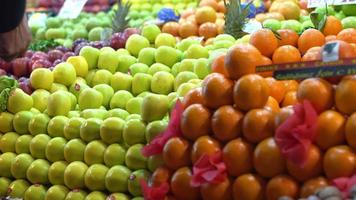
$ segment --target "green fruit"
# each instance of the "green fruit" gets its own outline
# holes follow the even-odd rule
[[[279,20],[273,19],[268,19],[264,21],[263,22],[263,27],[266,28],[270,29],[274,31],[276,31],[280,29],[281,27],[281,22]]]
[[[124,120],[131,114],[129,113],[125,110],[118,108],[114,109],[110,109],[112,110],[108,111],[108,118],[111,117],[116,117],[120,118]]]
[[[91,82],[92,87],[93,86],[101,84],[108,84],[109,86],[112,76],[113,76],[111,72],[107,70],[103,69],[101,69],[96,71]]]
[[[128,184],[131,173],[132,173],[131,170],[124,166],[120,165],[115,165],[117,166],[114,166],[110,169],[109,170],[106,175],[105,182],[106,188],[111,192],[122,192],[124,193],[128,191]]]
[[[51,70],[44,68],[38,68],[34,70],[33,70],[30,76],[30,78],[31,86],[35,89],[41,89],[50,90],[54,80],[53,74]]]
[[[13,121],[14,115],[10,113],[6,112],[1,112],[0,115],[0,133],[5,133],[13,131]]]
[[[107,147],[104,153],[104,162],[106,166],[111,167],[115,166],[116,165],[123,165],[125,162],[125,157],[126,151],[123,147],[118,144],[111,144],[111,145]]]
[[[104,161],[104,156],[105,150],[107,146],[102,142],[98,140],[96,140],[89,143],[88,144],[85,149],[84,154],[84,160],[88,165],[99,164],[103,163]]]
[[[149,74],[153,76],[155,73],[163,71],[169,72],[172,70],[169,67],[163,64],[159,63],[154,63],[156,64],[151,65],[148,71],[148,75]]]
[[[40,134],[38,135],[34,136],[30,143],[29,147],[32,157],[40,159],[44,159],[45,157],[45,151],[47,144],[50,140],[51,139],[48,135],[44,134]]]
[[[282,21],[281,24],[281,29],[288,29],[293,30],[298,33],[302,31],[303,28],[301,23],[299,21],[295,20],[285,20],[287,21]]]
[[[101,138],[105,143],[109,144],[118,143],[122,143],[123,139],[123,136],[122,136],[125,124],[125,122],[123,119],[116,117],[111,117],[106,119],[105,119],[101,125],[100,130],[100,134]]]
[[[147,47],[149,48],[145,48],[141,50],[138,56],[138,62],[140,63],[147,64],[145,65],[150,66],[156,62],[155,59],[156,50],[155,48]]]
[[[22,179],[19,179],[14,181],[9,185],[7,195],[11,198],[22,198],[25,192],[29,187],[30,185],[27,181]]]
[[[149,172],[143,169],[139,169],[141,170],[134,171],[130,176],[128,186],[129,191],[133,196],[137,197],[142,195],[141,185],[140,183],[143,178],[146,182],[147,181],[149,176]]]
[[[150,156],[148,159],[148,169],[152,172],[153,172],[158,168],[164,165],[164,161],[162,155],[163,154],[158,154],[156,155]]]
[[[86,196],[85,200],[106,200],[106,195],[104,193],[97,191],[93,191],[95,192],[92,192]]]
[[[108,198],[110,199],[121,200],[128,200],[130,199],[129,196],[123,193],[115,193],[111,194]]]
[[[135,98],[131,98],[126,104],[126,110],[131,114],[141,114],[141,109],[142,105],[141,107],[143,100],[143,98],[139,97],[133,97]]]
[[[33,137],[29,135],[23,135],[19,137],[18,137],[15,144],[15,150],[17,154],[26,153],[30,153],[29,144],[30,146],[30,141],[31,141]]]
[[[31,185],[26,191],[24,194],[24,200],[44,200],[45,198],[46,192],[46,188],[42,185],[38,184],[34,184],[36,185]]]
[[[86,29],[84,29],[78,28],[79,29],[75,29],[73,32],[72,39],[75,40],[82,38],[86,39],[88,37],[88,33]]]
[[[121,72],[126,73],[129,71],[130,66],[136,63],[137,61],[136,57],[129,55],[122,55],[120,56],[119,57],[119,62],[118,66],[117,71]]]
[[[72,139],[79,138],[80,136],[80,129],[81,125],[85,122],[85,119],[78,117],[73,117],[75,118],[70,118],[66,124],[64,126],[64,130],[63,128],[65,138],[69,140]]]
[[[93,118],[89,118],[81,125],[80,132],[80,136],[85,142],[89,142],[100,138],[100,127],[102,123],[102,120],[100,119]]]
[[[47,17],[46,23],[46,27],[49,28],[59,28],[61,26],[61,22],[60,18],[54,17],[49,17],[48,19]]]
[[[98,64],[98,68],[101,69],[105,69],[111,72],[111,73],[115,73],[119,65],[119,58],[120,60],[118,53],[113,50],[114,51],[102,51],[99,56]]]
[[[34,115],[32,112],[28,111],[20,111],[14,115],[13,122],[13,126],[15,130],[18,134],[27,134],[29,133],[28,129],[29,123],[33,117]]]
[[[0,196],[4,197],[5,196],[6,196],[8,189],[9,184],[10,186],[11,180],[9,179],[4,177],[0,177]]]
[[[166,46],[175,47],[176,42],[176,38],[172,35],[167,33],[161,33],[158,35],[157,36],[155,40],[155,47],[157,48],[161,46]]]
[[[17,156],[16,156],[11,165],[11,173],[15,179],[25,179],[26,177],[26,172],[29,167],[34,160],[29,154],[21,154]]]
[[[349,16],[351,17],[347,17],[343,19],[342,20],[342,24],[344,29],[351,28],[356,28],[356,16]]]
[[[169,67],[171,67],[176,63],[180,61],[181,57],[181,52],[178,50],[172,47],[166,46],[160,46],[156,51],[155,58],[156,62],[161,63]]]
[[[130,169],[134,170],[143,169],[147,168],[147,159],[146,157],[142,155],[142,148],[145,146],[141,144],[135,144],[128,149],[126,154],[125,159],[126,166]]]
[[[45,154],[48,161],[54,162],[62,160],[64,160],[64,148],[67,142],[68,141],[61,137],[55,137],[49,141],[46,147]]]
[[[148,25],[147,25],[142,28],[142,35],[148,39],[150,43],[154,43],[156,38],[161,32],[160,28],[156,25],[152,24]]]
[[[127,41],[126,44],[125,48],[130,52],[130,54],[136,57],[140,54],[139,53],[141,50],[142,49],[150,46],[150,44],[149,40],[142,36],[137,34],[134,34],[130,36]]]
[[[33,161],[26,171],[26,176],[29,181],[34,184],[46,184],[49,182],[48,177],[48,173],[50,165],[48,161],[43,159],[38,159],[34,161]]]
[[[123,90],[119,90],[121,91],[117,91],[113,96],[110,102],[110,107],[111,109],[118,108],[125,109],[126,107],[127,102],[132,98],[133,98],[133,96],[130,92]]]
[[[200,87],[195,84],[191,83],[184,83],[182,84],[178,87],[177,92],[180,97],[182,97],[186,96],[187,93],[191,90],[198,87]]]
[[[88,37],[89,41],[97,41],[101,40],[101,33],[102,33],[104,29],[101,27],[96,27],[92,29],[89,32]]]
[[[153,139],[154,138],[158,135],[162,133],[166,130],[168,124],[167,122],[162,120],[157,120],[159,121],[154,121],[149,123],[146,127],[145,136],[147,142],[150,143]]]
[[[2,153],[9,152],[15,152],[15,145],[17,140],[19,136],[17,133],[13,132],[8,132],[0,137],[0,150]]]
[[[51,28],[47,30],[45,34],[45,38],[48,40],[53,39],[61,39],[66,38],[66,33],[65,29],[61,28]]]
[[[69,192],[66,197],[65,200],[85,200],[85,199],[87,195],[88,194],[84,191],[80,190],[73,190]]]
[[[68,164],[67,162],[63,161],[59,161],[52,163],[52,164],[49,169],[48,174],[48,178],[51,184],[54,185],[64,185],[64,172]]]
[[[126,144],[130,145],[131,146],[135,144],[144,143],[146,143],[145,138],[145,125],[141,120],[137,119],[133,119],[128,121],[127,121],[124,127],[123,134],[123,138]]]
[[[149,69],[149,68],[146,64],[140,63],[136,63],[132,65],[131,65],[129,69],[131,75],[133,76],[138,73],[147,73]]]
[[[75,80],[79,80],[83,81],[85,85],[85,80],[81,79],[77,79],[80,77],[84,77],[83,78],[88,74],[88,70],[89,70],[88,64],[86,60],[83,56],[72,56],[67,59],[67,62],[73,65],[74,69],[75,67],[76,75],[79,77]],[[77,83],[80,81],[76,81]]]
[[[37,114],[31,119],[28,125],[29,132],[34,136],[40,134],[47,134],[47,127],[50,120],[50,118],[45,114]]]
[[[101,93],[103,97],[102,107],[103,106],[108,108],[109,106],[110,101],[114,94],[114,89],[108,85],[106,84],[100,84],[95,86],[94,85],[94,89]]]
[[[98,108],[102,105],[103,99],[103,95],[99,92],[96,90],[91,88],[87,88],[82,91],[79,96],[78,102],[80,110],[83,110],[93,108]]]
[[[347,5],[343,5],[342,8],[343,13],[347,16],[355,16],[356,14],[356,5],[354,4],[349,4]]]
[[[67,117],[61,116],[57,116],[55,117],[54,117],[49,121],[47,129],[48,135],[52,137],[64,137],[64,127],[67,123],[68,125],[69,119]]]
[[[167,114],[168,110],[168,99],[166,96],[160,95],[150,94],[152,95],[147,95],[144,99],[142,105],[142,117],[143,121],[148,122],[154,121],[156,120],[160,120]]]
[[[67,87],[65,85],[57,83],[53,83],[51,88],[50,93],[55,93],[57,91],[68,91]]]
[[[0,155],[0,177],[12,178],[11,170],[11,166],[16,157],[16,154],[11,152],[7,152]]]
[[[138,95],[143,92],[149,91],[150,89],[150,87],[152,76],[148,74],[138,73],[134,76],[134,77],[132,81],[132,91],[133,95]]]
[[[7,110],[12,113],[14,114],[18,112],[23,111],[29,110],[32,108],[33,104],[33,99],[27,94],[20,89],[16,88],[16,89],[12,91],[8,99],[7,104]]]
[[[97,66],[98,61],[100,52],[101,51],[97,49],[90,46],[85,46],[87,47],[83,47],[80,52],[79,55],[84,57],[86,60],[88,64],[88,69],[95,69]],[[89,82],[88,83],[89,85]]]
[[[97,109],[87,109],[81,112],[79,116],[85,119],[94,118],[101,119],[103,120],[107,118],[108,116],[108,111],[104,109],[102,108],[104,107],[101,107]]]
[[[45,196],[45,200],[61,200],[65,199],[65,198],[69,192],[69,191],[65,186],[59,185],[55,185],[51,187],[50,187],[47,192]]]
[[[84,153],[86,145],[82,140],[77,138],[78,139],[73,139],[71,140],[65,145],[64,150],[64,157],[67,162],[82,161],[84,160]]]
[[[105,177],[109,169],[105,166],[100,164],[92,164],[88,169],[85,174],[85,184],[88,188],[89,189],[94,191],[97,190],[105,190]]]
[[[31,94],[31,96],[33,100],[33,107],[37,109],[41,112],[43,112],[47,107],[48,99],[51,93],[46,90],[42,89],[39,89],[35,91]]]
[[[132,82],[132,78],[133,79],[131,75],[122,73],[123,72],[116,72],[111,78],[111,84],[110,84],[112,88],[116,91],[122,90],[131,91]]]
[[[186,71],[185,72],[181,72],[176,76],[174,84],[174,90],[176,91],[180,85],[189,81],[190,80],[195,79],[199,79],[199,78],[195,73]]]
[[[67,166],[64,172],[64,182],[67,187],[71,189],[81,189],[85,187],[84,181],[84,177],[88,167],[85,163],[78,161],[73,161]]]
[[[95,28],[96,27],[100,27],[100,23],[101,24],[99,19],[95,18],[90,18],[87,23],[86,26],[87,31],[89,31]]]
[[[207,58],[209,57],[209,53],[208,49],[204,48],[202,45],[196,44],[194,44],[190,46],[185,53],[186,53],[186,58],[191,58],[195,59],[202,58]]]
[[[151,81],[151,91],[157,94],[161,94],[168,95],[169,93],[173,91],[174,85],[174,76],[168,72],[162,71],[161,71],[154,74]]]
[[[72,105],[71,98],[66,92],[62,91],[57,91],[50,95],[48,99],[47,112],[50,117],[59,116],[61,115],[66,116],[71,109]]]

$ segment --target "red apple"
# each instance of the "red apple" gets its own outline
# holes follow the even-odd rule
[[[16,58],[18,59],[14,59],[11,63],[12,63],[12,72],[15,77],[18,77],[27,76],[29,72],[30,60],[29,58]]]
[[[50,63],[51,62],[54,62],[55,60],[60,59],[63,57],[64,53],[62,51],[58,50],[52,50],[47,53],[49,58]]]

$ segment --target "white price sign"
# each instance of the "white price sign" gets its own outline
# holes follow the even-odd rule
[[[325,6],[325,4],[330,5],[341,5],[352,4],[356,4],[356,0],[308,0],[308,8],[312,8]]]
[[[61,9],[58,15],[60,18],[64,18],[73,19],[78,17],[84,6],[88,0],[66,0]]]

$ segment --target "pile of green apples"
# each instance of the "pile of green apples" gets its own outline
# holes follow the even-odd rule
[[[169,119],[169,113],[176,101],[192,89],[200,86],[202,81],[210,72],[211,51],[201,45],[199,39],[186,39],[178,42],[174,36],[164,33],[155,25],[148,25],[143,28],[141,35],[135,34],[129,37],[125,49],[115,50],[109,47],[98,49],[88,46],[82,48],[78,56],[69,57],[66,62],[56,65],[53,69],[41,68],[35,69],[30,76],[31,85],[35,90],[30,96],[20,89],[13,90],[7,102],[7,110],[0,114],[0,197],[8,196],[28,200],[104,200],[108,198],[118,200],[143,199],[140,183],[142,179],[147,180],[148,176],[164,161],[158,156],[145,158],[140,150],[158,134],[166,129]]]

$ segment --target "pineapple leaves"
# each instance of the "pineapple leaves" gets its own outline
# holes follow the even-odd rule
[[[124,31],[128,26],[130,19],[128,16],[129,11],[131,6],[131,4],[129,1],[124,4],[123,5],[122,0],[117,0],[118,8],[112,21],[112,25],[113,33],[116,33]]]
[[[254,1],[250,1],[247,5],[243,7],[240,0],[231,0],[228,2],[224,0],[224,3],[226,8],[225,21],[225,25],[224,32],[231,35],[237,39],[247,34],[247,33],[242,30],[247,22],[247,17],[249,13],[250,6],[253,2]]]

